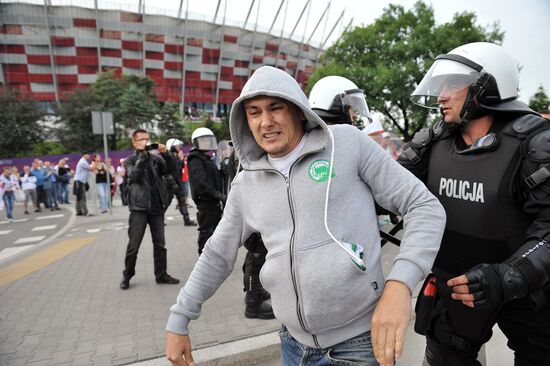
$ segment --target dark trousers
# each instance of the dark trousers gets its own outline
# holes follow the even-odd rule
[[[153,243],[154,273],[156,279],[160,279],[166,274],[167,264],[167,251],[165,247],[164,222],[164,214],[152,214],[142,211],[131,211],[129,218],[129,226],[128,231],[129,241],[127,247],[125,259],[125,269],[123,273],[124,278],[128,280],[135,275],[135,268],[138,252],[148,223],[149,225]]]
[[[214,210],[201,210],[200,207],[197,214],[198,228],[199,233],[198,238],[198,251],[199,255],[201,254],[207,241],[213,234],[222,216],[222,212],[220,208],[218,212]]]
[[[550,365],[550,303],[539,310],[533,309],[528,299],[522,298],[505,304],[498,313],[495,320],[501,330],[508,339],[508,347],[514,351],[515,355],[514,366],[537,366]],[[481,365],[476,359],[483,342],[471,342],[466,350],[461,350],[451,345],[443,344],[437,337],[437,332],[429,332],[427,337],[426,356],[424,366],[476,366]],[[437,321],[447,323],[442,326],[453,333],[454,326],[448,317],[443,316]],[[492,333],[490,331],[485,339],[489,339]],[[461,320],[468,323],[467,319]]]
[[[40,209],[40,205],[41,203],[44,204],[44,207],[47,207],[46,200],[46,193],[43,186],[37,186],[36,189],[37,195],[37,199],[36,204],[37,202],[36,208],[39,209]]]
[[[76,211],[78,215],[82,215],[87,216],[88,212],[86,204],[86,190],[85,183],[83,183],[79,181],[75,181],[74,184],[75,184],[76,206]]]

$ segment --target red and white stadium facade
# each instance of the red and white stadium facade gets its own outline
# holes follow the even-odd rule
[[[97,79],[98,73],[113,70],[118,74],[130,74],[150,77],[155,83],[155,91],[160,102],[173,101],[181,104],[183,100],[186,109],[190,107],[214,111],[223,114],[239,93],[251,73],[263,64],[281,68],[293,76],[303,86],[314,70],[322,49],[299,41],[263,32],[200,20],[186,19],[162,15],[142,14],[126,11],[67,6],[38,5],[27,3],[0,3],[0,82],[4,89],[18,89],[31,95],[35,100],[50,103],[63,100],[66,94],[78,88],[87,87]]]

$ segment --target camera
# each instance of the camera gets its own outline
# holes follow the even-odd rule
[[[159,148],[159,144],[157,143],[147,143],[149,144],[145,145],[145,150],[148,151],[153,150],[157,150]]]

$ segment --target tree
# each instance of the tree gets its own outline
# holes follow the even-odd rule
[[[534,110],[538,112],[549,112],[550,110],[550,100],[544,89],[542,85],[540,85],[535,94],[530,98],[529,103],[529,107]]]
[[[174,102],[169,101],[164,104],[160,110],[157,119],[158,123],[157,126],[163,136],[167,138],[183,138],[184,132],[183,122],[182,122],[179,111],[179,104]]]
[[[81,152],[84,150],[95,150],[100,149],[103,145],[102,136],[93,134],[91,112],[95,110],[101,110],[97,99],[90,88],[86,89],[78,89],[72,93],[67,95],[67,99],[62,102],[57,110],[60,119],[58,123],[57,137],[70,151],[77,152]]]
[[[124,75],[118,76],[112,70],[98,76],[98,78],[91,86],[92,90],[92,94],[96,101],[98,110],[112,112],[115,125],[115,134],[113,141],[120,137],[124,138],[135,129],[139,127],[146,127],[158,113],[158,108],[156,95],[153,91],[154,83],[150,78],[131,75]]]
[[[11,91],[0,92],[0,130],[4,132],[0,142],[0,158],[23,156],[32,152],[34,144],[39,142],[43,139],[42,134],[42,128],[39,123],[42,113],[36,103],[28,96],[23,94],[16,90]]]
[[[369,107],[384,114],[394,128],[401,132],[405,140],[409,140],[416,130],[431,122],[434,118],[427,109],[415,106],[410,100],[410,96],[429,68],[437,55],[445,53],[462,44],[479,41],[501,42],[504,34],[499,31],[498,24],[493,24],[491,29],[487,30],[476,24],[476,14],[467,12],[456,14],[450,22],[440,25],[435,24],[433,8],[421,2],[417,2],[411,10],[405,11],[403,7],[398,5],[389,5],[381,16],[373,23],[364,27],[358,27],[344,34],[323,56],[322,65],[307,82],[310,90],[315,82],[326,75],[339,75],[349,78],[365,91]]]

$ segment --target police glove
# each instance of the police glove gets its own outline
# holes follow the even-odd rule
[[[497,307],[508,301],[527,295],[529,288],[526,280],[521,272],[512,265],[505,263],[500,263],[496,264],[481,264],[474,267],[464,274],[468,279],[468,290],[473,295],[474,299],[473,303],[476,308],[488,308]]]
[[[481,264],[474,267],[465,274],[468,279],[468,290],[474,297],[474,307],[486,307],[497,306],[505,302],[531,294],[532,300],[539,306],[537,297],[541,287],[550,281],[550,243],[544,239],[534,238],[529,240],[508,259],[504,263],[492,264]]]

